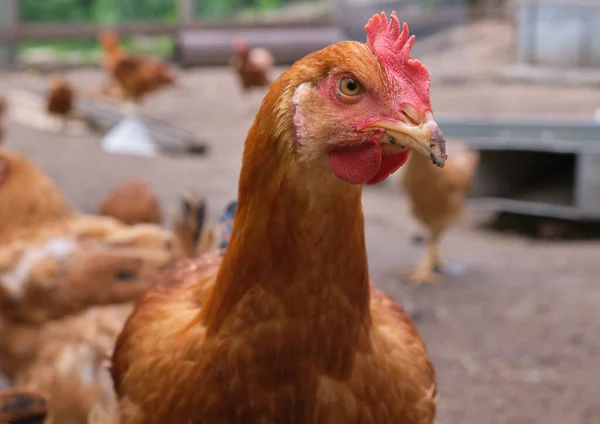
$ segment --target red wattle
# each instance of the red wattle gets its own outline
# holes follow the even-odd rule
[[[376,184],[383,181],[400,168],[408,159],[411,150],[407,150],[401,153],[385,157],[382,160],[381,166],[376,175],[367,181],[367,185]]]
[[[329,153],[330,167],[335,176],[341,180],[349,184],[363,184],[371,180],[379,174],[382,163],[382,150],[380,144],[376,142],[368,142],[353,146],[347,146],[336,148]]]

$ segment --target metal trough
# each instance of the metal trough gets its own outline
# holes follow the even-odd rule
[[[186,154],[184,153],[203,154],[208,153],[208,145],[192,133],[183,129],[175,127],[164,121],[147,116],[141,116],[142,120],[152,135],[153,138],[164,153]],[[82,96],[76,97],[76,108],[77,114],[96,126],[103,133],[107,132],[126,117],[118,105]],[[38,97],[42,101],[45,97],[47,89],[39,84],[30,83],[20,84],[18,88]]]
[[[600,220],[600,124],[585,122],[562,122],[542,120],[529,121],[472,119],[439,117],[438,121],[446,137],[450,139],[460,139],[481,153],[480,163],[476,174],[471,198],[474,205],[499,211],[576,220]]]

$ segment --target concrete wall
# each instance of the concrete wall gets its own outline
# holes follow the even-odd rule
[[[517,41],[517,58],[520,63],[535,65],[558,67],[600,67],[600,1],[586,0],[519,0],[516,7]]]

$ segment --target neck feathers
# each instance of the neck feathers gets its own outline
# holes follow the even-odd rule
[[[329,175],[320,175],[319,168],[302,162],[296,155],[291,110],[285,107],[288,100],[277,101],[277,96],[268,95],[246,141],[243,164],[239,185],[238,206],[231,239],[212,293],[203,307],[202,318],[208,329],[208,335],[215,334],[233,312],[241,310],[237,306],[246,293],[252,290],[262,290],[283,306],[282,314],[297,314],[307,321],[318,320],[335,309],[339,320],[352,327],[352,321],[368,322],[369,287],[360,186],[347,185]],[[268,128],[273,122],[280,122],[279,126]],[[332,331],[329,327],[323,330],[324,334]]]

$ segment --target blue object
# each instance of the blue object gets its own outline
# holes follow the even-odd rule
[[[219,217],[221,242],[219,248],[225,250],[229,243],[232,231],[233,223],[237,209],[237,200],[228,204],[223,214]]]

